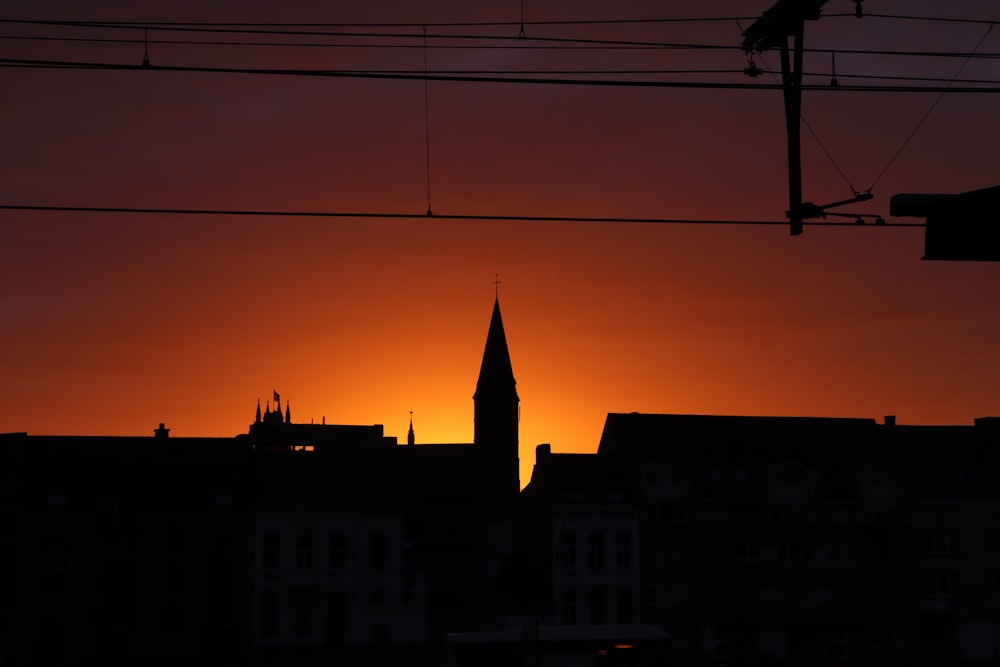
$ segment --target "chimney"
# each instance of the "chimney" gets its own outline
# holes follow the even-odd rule
[[[885,425],[891,427],[896,425],[896,415],[886,415],[884,418]]]
[[[160,440],[164,440],[168,438],[170,429],[165,428],[165,424],[161,422],[158,428],[154,430],[154,435],[155,439]]]

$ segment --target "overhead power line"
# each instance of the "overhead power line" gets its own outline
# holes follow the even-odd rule
[[[890,14],[872,13],[865,11],[865,18],[874,18],[917,21],[959,23],[987,25],[997,24],[998,20],[984,19],[980,19],[934,16],[924,16],[908,15]]]
[[[647,17],[629,18],[528,20],[484,21],[450,21],[419,23],[411,22],[242,22],[204,21],[109,21],[22,19],[0,18],[0,23],[12,23],[36,25],[129,28],[191,27],[225,29],[230,28],[266,28],[279,29],[312,27],[329,28],[406,28],[419,29],[425,25],[429,28],[458,27],[519,27],[627,25],[686,23],[729,23],[755,20],[758,16],[741,16]],[[865,11],[864,18],[979,24],[996,23],[991,19],[875,13]],[[856,18],[856,13],[824,13],[822,18]]]
[[[720,219],[610,217],[531,215],[438,214],[383,212],[298,211],[247,209],[195,209],[139,207],[36,205],[0,204],[0,210],[73,213],[104,213],[115,214],[256,217],[327,218],[396,219],[531,222],[619,223],[640,224],[739,225],[750,226],[787,226],[787,221]],[[887,227],[925,227],[924,223],[861,224],[857,220],[878,216],[862,215],[853,216],[854,221],[807,222],[803,224],[814,226]]]
[[[345,70],[241,68],[176,66],[109,63],[0,58],[0,67],[33,67],[80,70],[207,73],[253,75],[321,77],[398,80],[419,80],[482,83],[532,84],[587,86],[670,88],[761,90],[781,90],[781,84],[753,83],[642,80],[579,78],[538,78],[519,76],[485,76],[481,75],[381,72]],[[803,91],[937,93],[945,91],[952,93],[989,94],[1000,93],[1000,86],[919,86],[841,85],[833,87],[828,85],[802,84]]]
[[[137,30],[152,30],[166,32],[189,32],[201,34],[245,34],[282,37],[312,37],[387,40],[402,40],[410,43],[390,44],[382,42],[367,44],[272,42],[245,42],[230,40],[171,40],[161,38],[147,41],[151,43],[212,46],[266,46],[397,49],[402,48],[423,48],[423,32],[417,32],[422,26],[413,24],[414,33],[399,33],[311,30],[267,30],[256,28],[225,28],[185,27],[193,24],[112,23],[24,21],[0,19],[0,23],[22,23],[91,28]],[[560,37],[499,35],[427,33],[427,40],[463,41],[471,44],[454,45],[428,43],[427,48],[494,49],[498,48],[541,49],[661,49],[743,51],[739,44],[711,44],[701,43]],[[946,51],[903,51],[879,49],[838,49],[837,53],[848,55],[876,55],[912,57],[1000,59],[1000,53],[973,53]],[[139,43],[147,40],[137,38],[75,37],[67,36],[7,35],[8,39],[59,41],[76,41]],[[829,53],[831,48],[804,48],[803,53]],[[492,43],[474,45],[477,41]]]
[[[327,28],[422,28],[425,24],[428,28],[455,27],[519,27],[617,25],[655,24],[660,23],[734,22],[740,20],[749,20],[753,17],[716,16],[712,17],[672,17],[617,19],[584,19],[517,21],[454,21],[419,23],[407,22],[222,22],[208,21],[81,21],[14,19],[0,18],[0,23],[12,23],[36,25],[115,28],[210,27],[222,30],[229,28],[270,28],[279,29],[312,27]]]

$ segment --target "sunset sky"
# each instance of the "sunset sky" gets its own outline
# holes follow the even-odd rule
[[[741,32],[773,3],[769,0],[678,2],[523,0],[519,0],[441,1],[87,3],[38,1],[1,9],[0,205],[360,213],[365,217],[263,217],[0,210],[0,433],[146,435],[164,421],[174,437],[246,433],[256,405],[277,391],[290,402],[293,421],[383,425],[404,443],[411,410],[418,442],[471,442],[474,387],[497,288],[521,402],[521,482],[528,482],[536,443],[551,443],[554,451],[594,452],[609,411],[877,418],[890,415],[907,424],[971,424],[975,417],[1000,414],[1000,264],[923,261],[923,229],[891,226],[923,220],[888,216],[893,193],[961,192],[1000,185],[1000,33],[996,0],[865,0],[862,20],[850,0],[828,0],[821,20],[806,24],[805,82],[826,87],[803,93],[803,131],[803,199],[825,205],[872,187],[873,200],[836,210],[883,215],[887,226],[808,226],[800,237],[777,225],[446,219],[447,215],[784,222],[788,191],[783,100],[772,76],[746,77]],[[755,85],[762,89],[568,84],[430,80],[413,79],[262,74],[244,70],[313,70],[421,74],[439,75]],[[147,24],[150,69],[115,70],[36,66],[39,61],[141,66]],[[891,86],[947,86],[996,86],[997,93],[898,92]],[[20,23],[14,20],[132,23],[129,28]],[[764,70],[780,69],[773,50],[753,59]],[[162,71],[157,68],[232,68],[245,72]],[[165,30],[167,22],[199,23],[199,31]],[[652,48],[666,43],[726,48]],[[898,16],[981,20],[935,22]],[[830,88],[834,52],[839,85]]]

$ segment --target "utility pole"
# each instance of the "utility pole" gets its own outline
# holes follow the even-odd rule
[[[789,208],[785,215],[790,219],[790,230],[792,235],[802,234],[804,217],[816,217],[811,209],[803,210],[801,172],[801,99],[804,21],[819,19],[822,7],[828,0],[779,0],[743,33],[744,39],[742,47],[745,53],[760,52],[777,47],[780,51],[782,74],[782,85],[787,135],[789,194]]]

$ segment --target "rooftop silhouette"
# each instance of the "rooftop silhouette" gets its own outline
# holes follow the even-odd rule
[[[199,657],[221,664],[516,664],[561,659],[590,664],[745,662],[788,664],[829,660],[937,665],[991,658],[993,618],[1000,608],[993,561],[1000,555],[1000,526],[992,508],[1000,501],[1000,418],[983,418],[968,426],[911,426],[873,419],[609,413],[595,454],[562,453],[540,443],[529,483],[518,492],[518,395],[498,298],[493,306],[475,390],[473,443],[416,444],[412,418],[404,445],[379,425],[295,423],[287,397],[258,402],[248,431],[230,438],[175,438],[163,422],[146,437],[0,435],[0,510],[8,529],[0,535],[0,652],[12,665],[131,661],[165,665]]]

